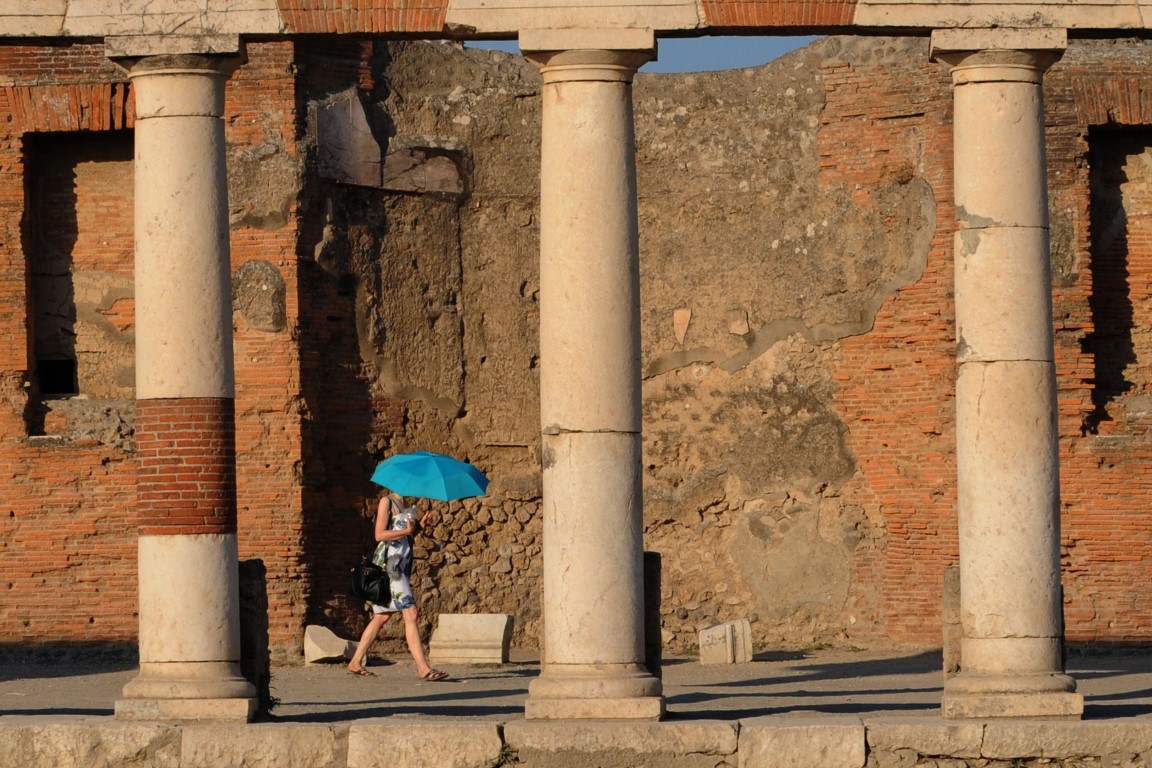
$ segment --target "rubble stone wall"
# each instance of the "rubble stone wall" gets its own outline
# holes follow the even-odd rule
[[[756,645],[940,643],[942,570],[956,561],[950,79],[917,38],[832,38],[755,69],[685,75],[637,75],[635,85],[643,343],[645,548],[662,553],[662,636],[669,653],[694,649],[697,631],[717,621],[750,618]],[[348,568],[368,548],[379,489],[368,480],[375,463],[397,450],[441,450],[475,462],[493,478],[485,498],[431,505],[436,520],[417,542],[416,590],[426,630],[440,612],[505,612],[515,615],[514,645],[532,647],[541,639],[538,281],[539,74],[520,57],[445,44],[321,40],[252,44],[227,93],[235,348],[240,557],[265,562],[274,658],[296,658],[306,622],[356,637],[365,615],[347,591]],[[134,396],[125,383],[131,360],[129,143],[133,109],[128,86],[96,45],[0,49],[0,176],[0,451],[8,513],[0,519],[6,590],[0,590],[0,632],[7,642],[46,643],[85,641],[131,643],[135,636]],[[1137,587],[1148,577],[1149,524],[1144,509],[1151,380],[1140,363],[1152,350],[1143,326],[1150,237],[1145,230],[1152,103],[1142,99],[1140,46],[1096,42],[1072,47],[1046,78],[1055,316],[1060,404],[1066,622],[1072,640],[1147,642],[1152,619]],[[76,314],[96,321],[84,342],[102,361],[103,391],[50,399],[36,392],[34,273],[38,245],[29,223],[48,225],[49,243],[66,242],[82,295]],[[55,168],[57,202],[42,216],[24,184],[28,173]],[[389,651],[404,648],[398,625],[384,631]]]

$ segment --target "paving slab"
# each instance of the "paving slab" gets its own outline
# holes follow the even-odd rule
[[[529,684],[541,671],[533,654],[515,650],[505,665],[446,665],[453,677],[441,682],[420,681],[409,656],[371,659],[372,677],[352,676],[341,663],[279,666],[272,669],[272,693],[279,701],[270,716],[254,724],[127,722],[112,716],[124,685],[136,675],[134,664],[69,655],[66,663],[0,661],[0,768],[66,768],[80,765],[151,768],[201,768],[230,765],[327,766],[334,768],[374,768],[397,761],[449,768],[482,768],[511,762],[531,768],[713,768],[717,766],[851,768],[901,766],[941,757],[958,765],[1040,758],[1055,766],[1152,764],[1152,652],[1070,654],[1068,668],[1086,698],[1083,721],[1019,720],[955,721],[941,718],[943,659],[940,649],[814,650],[757,653],[748,664],[703,665],[693,658],[666,658],[662,668],[667,715],[662,722],[581,721],[549,722],[523,719]]]
[[[865,717],[896,716],[939,717],[943,682],[941,649],[817,649],[758,652],[748,664],[702,665],[692,657],[665,657],[662,671],[668,721],[700,719],[734,721],[769,716],[850,715]],[[540,665],[532,652],[513,649],[508,665],[446,665],[452,677],[442,682],[420,682],[409,656],[373,657],[369,667],[376,677],[350,675],[342,663],[274,666],[271,675],[271,693],[278,701],[268,722],[327,723],[353,722],[369,718],[463,718],[503,722],[522,717],[530,681],[540,673]],[[0,662],[0,724],[13,717],[40,717],[52,721],[71,718],[111,717],[124,685],[136,675],[135,665],[103,659],[87,663],[72,657],[67,664]],[[1152,648],[1140,651],[1069,654],[1068,669],[1085,696],[1084,721],[1152,716]]]

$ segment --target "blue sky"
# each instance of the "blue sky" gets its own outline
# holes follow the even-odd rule
[[[641,72],[689,72],[757,66],[813,41],[816,37],[724,37],[684,38],[661,38],[658,44],[659,60],[642,66]],[[469,47],[493,48],[518,53],[518,45],[513,41],[495,42],[468,42]]]

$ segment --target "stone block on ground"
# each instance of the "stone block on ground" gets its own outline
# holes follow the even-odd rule
[[[508,614],[485,613],[481,614],[440,614],[436,628],[429,641],[429,655],[433,664],[502,664],[508,661],[509,648],[513,626],[513,616]]]
[[[292,724],[291,728],[278,724],[236,725],[214,724],[209,726],[193,725],[183,727],[181,745],[180,768],[218,768],[222,766],[275,766],[279,768],[308,768],[339,765],[345,762],[347,726]]]
[[[436,721],[405,719],[400,723],[392,717],[355,722],[349,729],[347,740],[347,768],[386,768],[426,766],[441,768],[487,768],[491,766],[508,764],[502,760],[504,744],[500,734],[500,725],[494,722]]]
[[[84,766],[139,766],[147,764],[151,768],[179,768],[181,764],[181,728],[165,723],[125,723],[92,717],[88,722],[63,720],[54,722],[49,718],[0,718],[0,768],[80,768]]]
[[[700,664],[726,664],[751,662],[753,654],[750,622],[746,619],[721,623],[699,631]]]
[[[985,723],[984,736],[981,746],[981,757],[992,760],[1013,760],[1021,758],[1041,758],[1053,760],[1082,759],[1086,756],[1101,757],[1114,754],[1134,755],[1152,750],[1152,723],[1140,718],[1111,720],[1067,720],[1061,721],[1044,719],[994,720]],[[1101,762],[1105,765],[1122,765],[1126,763]]]
[[[338,662],[350,659],[355,651],[356,643],[339,637],[329,629],[316,625],[307,625],[304,636],[304,655],[306,663]]]
[[[985,721],[967,721],[945,720],[938,716],[917,715],[870,717],[865,719],[868,753],[878,755],[895,755],[903,752],[919,755],[944,755],[954,758],[980,758],[985,734]]]
[[[716,721],[666,722],[580,721],[539,721],[511,720],[504,724],[504,736],[507,747],[516,757],[516,765],[528,768],[574,768],[594,765],[603,768],[714,768],[719,765],[736,766],[739,724]]]
[[[772,716],[742,721],[739,734],[740,768],[863,768],[866,764],[866,736],[864,724],[860,719],[852,717],[807,717]]]

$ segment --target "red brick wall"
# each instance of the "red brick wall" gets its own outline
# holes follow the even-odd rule
[[[930,185],[936,204],[936,226],[922,276],[883,304],[871,332],[842,341],[836,400],[860,472],[842,491],[887,536],[877,555],[854,562],[856,636],[919,643],[939,643],[941,570],[956,561],[953,388],[951,85],[946,69],[928,62],[925,54],[900,61],[826,62],[823,73],[827,101],[819,134],[822,185],[852,188],[860,205],[871,205],[870,188],[920,176]],[[339,195],[341,205],[371,212],[381,199],[353,189],[334,190],[310,178],[294,191],[286,223],[239,223],[232,230],[233,268],[256,259],[274,265],[286,285],[286,327],[276,332],[249,327],[241,312],[235,315],[237,497],[240,556],[262,558],[268,567],[271,640],[279,655],[296,654],[305,621],[323,621],[347,634],[359,627],[360,611],[345,593],[346,569],[370,536],[371,465],[405,428],[406,407],[374,393],[354,330],[357,326],[356,283],[322,268],[313,257],[323,235],[327,197]],[[0,113],[13,118],[0,126],[0,473],[6,503],[0,516],[0,642],[131,641],[135,638],[136,457],[129,451],[90,441],[27,437],[29,347],[24,232],[24,139],[29,132],[130,129],[133,115],[127,86],[96,45],[47,48],[0,47]],[[1137,85],[1147,74],[1104,46],[1068,55],[1047,78],[1057,369],[1060,403],[1065,582],[1068,634],[1074,640],[1147,641],[1152,635],[1152,608],[1142,598],[1149,571],[1152,520],[1144,510],[1152,466],[1147,413],[1140,400],[1152,383],[1139,365],[1118,368],[1094,332],[1099,324],[1125,330],[1112,296],[1125,297],[1138,327],[1130,332],[1137,361],[1152,348],[1141,336],[1152,263],[1152,224],[1130,215],[1123,252],[1092,253],[1090,223],[1090,150],[1111,139],[1096,126],[1152,126]],[[267,153],[297,157],[307,103],[300,92],[330,93],[354,86],[372,90],[371,48],[352,44],[250,45],[248,61],[228,85],[226,120],[230,157]],[[371,227],[359,224],[347,233],[347,259],[379,258]],[[1146,208],[1150,191],[1141,176],[1115,185],[1135,213]],[[1100,394],[1098,380],[1109,365],[1134,385],[1128,391]],[[234,196],[229,205],[240,222],[249,201]],[[1127,278],[1104,293],[1104,276]],[[95,257],[96,246],[81,245],[80,258]],[[130,189],[124,189],[120,210],[131,208]]]
[[[302,490],[302,536],[311,588],[306,615],[307,622],[321,624],[348,638],[361,633],[365,616],[362,605],[348,593],[350,566],[371,547],[375,504],[381,489],[369,481],[375,462],[383,459],[394,437],[403,432],[407,413],[405,403],[382,396],[373,384],[377,371],[363,359],[361,333],[371,335],[362,319],[364,297],[380,291],[381,233],[386,216],[381,192],[331,184],[310,176],[301,197],[308,202],[299,216],[301,401],[306,408],[300,457],[304,486]],[[320,40],[300,49],[301,91],[318,98],[356,86],[367,101],[377,84],[377,46],[350,41]],[[333,262],[323,268],[315,255],[322,250]],[[326,225],[333,242],[321,246]]]
[[[848,444],[859,465],[859,472],[843,491],[847,501],[860,504],[874,521],[882,521],[888,539],[877,560],[858,563],[853,582],[862,586],[850,607],[858,618],[855,634],[873,633],[904,642],[939,642],[942,569],[956,560],[954,421],[953,383],[955,378],[951,246],[955,215],[951,204],[951,91],[948,71],[927,61],[927,45],[923,57],[911,56],[905,61],[858,65],[831,62],[825,66],[824,79],[827,100],[819,136],[823,185],[847,184],[861,205],[871,205],[870,189],[912,175],[923,176],[931,186],[936,205],[936,226],[922,278],[899,291],[880,308],[872,332],[842,341],[843,360],[835,374],[839,387],[835,402],[848,428]]]
[[[55,437],[28,437],[30,347],[23,217],[25,212],[24,137],[29,133],[63,130],[109,130],[132,125],[127,86],[105,80],[115,69],[99,55],[99,46],[70,45],[38,49],[5,46],[0,51],[0,113],[10,118],[0,124],[0,315],[3,319],[0,349],[0,461],[5,503],[0,519],[0,544],[3,587],[0,591],[0,637],[5,642],[131,642],[136,636],[135,524],[131,501],[135,496],[135,462],[133,456],[90,440],[65,441]],[[88,236],[98,228],[95,211],[84,204],[76,217],[82,251],[75,255],[79,263],[99,262],[99,240]],[[97,173],[80,180],[98,187],[106,180]],[[131,208],[131,188],[121,184],[124,204]],[[87,202],[95,198],[81,187],[76,199]]]
[[[953,267],[952,263],[951,88],[947,70],[924,59],[859,65],[833,62],[825,66],[827,101],[820,136],[824,183],[856,185],[864,202],[869,188],[908,168],[931,183],[937,207],[937,226],[923,278],[897,292],[880,310],[871,333],[844,341],[837,405],[849,428],[849,443],[861,470],[844,492],[885,526],[887,541],[880,560],[857,563],[856,583],[863,585],[853,607],[881,639],[912,643],[940,643],[942,569],[958,560],[955,511]],[[1152,636],[1152,611],[1139,588],[1152,576],[1152,519],[1147,512],[1152,470],[1149,430],[1152,408],[1134,413],[1115,401],[1112,419],[1093,425],[1096,365],[1119,366],[1103,344],[1093,353],[1092,333],[1103,312],[1112,326],[1135,330],[1137,346],[1149,319],[1147,282],[1152,271],[1152,225],[1145,222],[1149,191],[1142,181],[1125,184],[1130,220],[1120,268],[1114,265],[1117,255],[1092,255],[1089,234],[1089,133],[1104,144],[1114,140],[1095,125],[1152,125],[1152,108],[1134,95],[1144,74],[1118,47],[1075,48],[1046,78],[1056,368],[1060,410],[1063,561],[1067,634],[1071,641],[1147,642]],[[1139,365],[1129,365],[1124,376],[1136,380],[1132,396],[1147,392],[1147,376]],[[1094,274],[1106,270],[1122,279],[1120,286],[1096,287]],[[1118,317],[1117,291],[1123,294],[1130,308],[1126,317]],[[879,586],[879,597],[868,592],[867,585]]]
[[[1149,395],[1149,281],[1152,277],[1152,225],[1147,216],[1152,191],[1146,167],[1152,152],[1152,104],[1140,96],[1148,74],[1135,58],[1128,59],[1122,46],[1100,45],[1066,57],[1047,81],[1046,99],[1061,115],[1048,126],[1053,219],[1069,231],[1058,241],[1055,310],[1062,439],[1063,564],[1067,634],[1072,641],[1147,642],[1152,635],[1152,607],[1143,595],[1152,562],[1152,517],[1147,513],[1152,481],[1152,410],[1146,401]],[[1101,195],[1122,195],[1125,224],[1102,238]],[[1090,184],[1098,205],[1091,205]]]
[[[0,125],[0,306],[3,331],[0,339],[0,461],[8,513],[0,519],[4,590],[0,590],[0,642],[134,641],[136,634],[136,454],[92,441],[28,437],[28,373],[30,362],[24,232],[24,138],[29,134],[62,131],[105,131],[132,126],[132,102],[124,74],[104,58],[101,46],[68,45],[49,48],[0,48],[0,113],[13,117]],[[241,225],[232,232],[233,268],[255,258],[275,265],[286,285],[286,328],[278,333],[249,329],[238,312],[235,319],[237,508],[241,558],[261,557],[268,568],[271,642],[280,654],[298,654],[310,579],[301,546],[301,449],[300,360],[294,340],[298,330],[296,219],[290,214],[285,225]],[[227,89],[226,122],[230,158],[253,151],[295,154],[298,126],[293,43],[249,45],[247,62],[231,80]],[[118,220],[132,221],[132,185],[110,165],[85,174],[93,193],[77,188],[75,262],[91,269],[118,269],[101,262],[109,234]],[[130,301],[115,306],[120,325],[132,323]],[[245,210],[245,199],[230,199],[233,212]],[[78,623],[92,625],[78,635]]]
[[[296,341],[300,330],[296,208],[294,203],[284,226],[234,225],[230,236],[233,271],[248,260],[263,260],[276,267],[285,284],[285,329],[275,332],[250,328],[239,311],[234,314],[234,353],[236,384],[236,429],[238,540],[241,559],[262,558],[267,569],[269,636],[276,657],[300,653],[305,609],[312,579],[304,557],[301,529],[302,478],[299,460],[302,439],[301,360]],[[229,80],[225,108],[230,157],[257,151],[297,156],[297,97],[294,70],[296,55],[294,44],[281,42],[248,46],[248,62]],[[234,215],[246,211],[249,203],[233,194],[229,202]],[[294,189],[282,192],[295,200]]]

